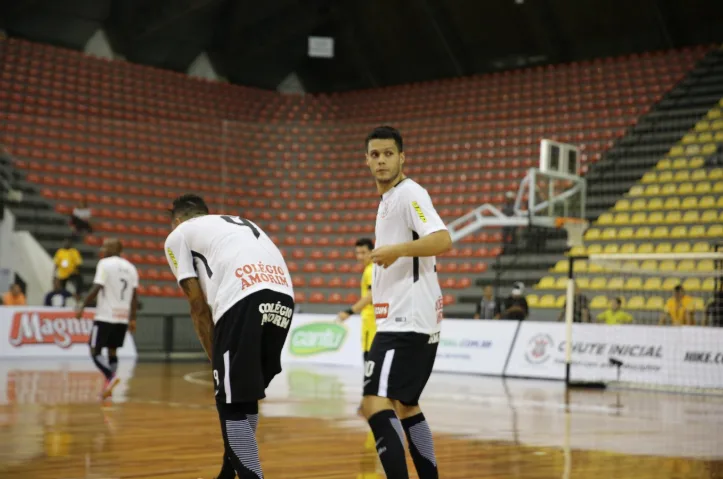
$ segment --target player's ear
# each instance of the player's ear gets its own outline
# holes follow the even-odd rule
[[[405,161],[405,154],[404,152],[400,152],[399,156],[400,158],[400,165],[404,165]]]

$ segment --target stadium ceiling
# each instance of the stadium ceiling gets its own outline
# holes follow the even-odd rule
[[[0,0],[0,25],[9,35],[80,50],[99,28],[104,28],[115,51],[130,61],[183,72],[201,52],[206,51],[217,72],[235,83],[271,89],[295,71],[308,92],[327,92],[383,86],[485,72],[713,42],[723,40],[723,1],[715,0],[262,0]],[[310,35],[335,38],[334,59],[308,58],[307,39]]]

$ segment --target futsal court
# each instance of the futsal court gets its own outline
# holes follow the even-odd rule
[[[568,403],[563,382],[513,379],[434,373],[421,401],[434,432],[441,478],[660,478],[723,478],[723,397],[626,390],[570,391]],[[209,368],[205,363],[121,363],[120,376],[124,379],[115,391],[113,401],[102,404],[95,399],[103,381],[89,361],[24,361],[4,361],[0,368],[0,476],[4,478],[65,479],[160,478],[177,479],[210,478],[219,470],[222,448]],[[265,477],[272,479],[321,478],[384,478],[373,443],[369,441],[366,423],[356,414],[361,388],[361,369],[290,365],[274,380],[261,406],[258,439]]]

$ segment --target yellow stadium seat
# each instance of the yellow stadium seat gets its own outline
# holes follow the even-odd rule
[[[706,223],[714,223],[718,222],[718,211],[716,210],[704,210],[700,218],[700,222],[705,224]]]
[[[590,263],[588,266],[588,273],[598,273],[603,272],[604,268],[600,265],[596,263]]]
[[[664,260],[659,263],[658,267],[659,271],[663,272],[667,272],[676,271],[676,262],[673,260]]]
[[[706,253],[710,251],[710,246],[708,243],[702,242],[698,242],[693,245],[692,250],[693,253]]]
[[[687,156],[693,156],[701,153],[701,148],[699,145],[695,144],[689,144],[691,145],[687,145],[683,153]]]
[[[612,277],[614,278],[609,278],[607,284],[607,289],[610,290],[619,290],[623,289],[624,284],[624,280],[622,278],[618,277]]]
[[[654,252],[654,245],[651,243],[642,243],[638,245],[637,249],[637,253],[640,254],[649,254]]]
[[[656,172],[652,171],[650,171],[645,173],[641,179],[641,183],[652,183],[657,182],[657,176]]]
[[[555,286],[556,279],[554,277],[550,276],[546,276],[542,278],[541,278],[537,286],[538,289],[553,289]]]
[[[694,133],[691,133],[684,135],[682,139],[681,138],[681,143],[686,145],[696,143],[697,141],[697,137]]]
[[[634,232],[633,228],[627,227],[619,229],[618,232],[618,239],[629,239],[633,237],[634,236]]]
[[[708,208],[712,208],[716,206],[716,202],[715,197],[711,196],[703,196],[700,200],[696,205],[684,206],[685,209],[699,208],[703,209]],[[683,201],[685,205],[685,200],[692,199],[697,199],[694,197],[688,197]]]
[[[716,152],[718,146],[714,143],[709,143],[704,145],[703,146],[701,150],[700,150],[703,155],[710,155]]]
[[[602,231],[601,238],[604,240],[612,240],[616,239],[617,235],[617,229],[613,228],[606,228]]]
[[[601,235],[601,231],[599,229],[595,228],[589,228],[584,234],[584,239],[587,240],[595,240],[599,239]]]
[[[627,271],[636,271],[640,269],[638,261],[630,260],[629,261],[625,261],[623,264],[623,269]]]
[[[656,246],[655,251],[656,254],[664,254],[671,253],[673,248],[671,243],[670,243],[664,242],[666,243],[660,243]]]
[[[647,196],[656,196],[660,194],[660,187],[657,185],[648,185],[645,189],[643,194]]]
[[[703,132],[708,131],[711,127],[711,123],[705,120],[701,120],[694,127],[695,131],[699,132]]]
[[[678,226],[673,228],[670,232],[670,237],[673,238],[683,238],[687,237],[688,233],[688,228],[684,226]]]
[[[688,162],[687,158],[675,158],[672,164],[672,168],[675,169],[684,169],[688,168]]]
[[[709,119],[714,119],[721,118],[722,115],[720,110],[716,109],[710,109],[706,116]]]
[[[682,220],[683,223],[698,223],[700,220],[700,216],[698,212],[699,211],[693,210],[691,211],[687,211],[683,217]]]
[[[691,277],[686,279],[683,281],[683,286],[686,291],[700,291],[702,287],[701,281],[699,278],[695,277]]]
[[[630,222],[630,215],[627,213],[616,213],[614,217],[613,224],[620,225],[629,224]]]
[[[676,277],[667,277],[663,283],[662,288],[662,289],[666,291],[672,291],[676,286],[680,284],[681,280],[680,278]]]
[[[715,271],[714,263],[713,260],[700,260],[697,265],[697,271],[702,272],[711,272]]]
[[[625,199],[621,199],[616,202],[614,209],[622,211],[626,211],[630,209],[631,204],[629,200]]]
[[[708,172],[707,176],[709,180],[718,180],[723,179],[723,168],[713,168]]]
[[[686,195],[694,193],[694,187],[693,183],[689,182],[685,182],[687,183],[682,183],[678,186],[677,190],[677,194],[683,196],[681,195]]]
[[[634,185],[629,191],[629,195],[632,196],[640,196],[644,194],[645,188],[644,186],[640,185]]]
[[[653,198],[648,202],[647,207],[650,210],[659,210],[663,208],[663,202],[661,198]]]
[[[555,265],[552,271],[562,273],[567,271],[568,269],[568,263],[570,263],[566,260],[559,260]]]
[[[647,208],[647,202],[644,198],[640,198],[635,200],[631,203],[631,209],[634,210],[643,210]]]
[[[627,301],[626,308],[626,309],[631,310],[639,310],[644,308],[645,303],[645,299],[641,296],[633,296]]]
[[[670,224],[674,224],[681,223],[682,221],[682,216],[681,211],[671,211],[666,214],[664,220],[665,223]]]
[[[645,260],[641,263],[640,268],[642,270],[649,271],[651,272],[658,271],[658,262],[655,260]]]
[[[671,149],[667,155],[673,157],[678,156],[683,156],[683,155],[685,151],[683,147],[679,145],[674,145]]]
[[[695,197],[690,196],[684,198],[681,204],[681,209],[695,209],[699,207],[699,203],[697,197]],[[709,196],[710,197],[703,197],[706,198],[713,198]]]
[[[723,195],[721,195],[716,202],[716,206],[720,208],[723,208]]]
[[[673,172],[669,170],[667,171],[662,171],[658,174],[656,176],[656,182],[659,183],[665,183],[669,182],[673,180]]]
[[[612,224],[613,222],[613,215],[610,213],[604,213],[598,217],[597,224],[601,225],[605,225]]]
[[[701,286],[701,290],[705,292],[710,292],[714,291],[715,285],[715,278],[706,278],[703,282]]]
[[[723,130],[723,120],[719,119],[711,123],[710,126],[710,128],[714,130]]]
[[[643,289],[647,291],[657,291],[662,289],[662,281],[660,277],[651,277],[647,278],[644,284]]]
[[[676,195],[677,193],[678,186],[674,183],[665,183],[660,190],[660,194],[664,196],[672,195]]]
[[[589,288],[592,290],[602,290],[606,288],[607,282],[607,278],[603,277],[595,277],[590,281]]]
[[[664,213],[663,213],[659,211],[649,214],[646,223],[651,224],[656,224],[663,223],[664,221]]]
[[[723,142],[723,130],[720,130],[716,132],[714,137],[714,141],[718,143]]]
[[[712,192],[716,194],[723,194],[723,181],[718,181],[713,185],[713,189]]]
[[[607,297],[605,296],[595,296],[590,303],[590,307],[593,309],[605,309],[608,307],[609,301]]]
[[[707,171],[704,169],[696,169],[698,170],[693,170],[689,178],[693,181],[703,181],[707,179]]]
[[[525,297],[528,304],[528,307],[537,307],[539,302],[539,297],[534,294],[530,294]]]
[[[587,289],[589,285],[589,279],[586,277],[581,277],[576,279],[576,282],[579,288],[583,289]],[[566,286],[562,289],[566,289],[567,285],[564,285]]]
[[[658,226],[653,230],[652,235],[653,238],[665,238],[669,237],[670,234],[668,228],[663,226]]]
[[[695,312],[696,311],[704,311],[706,307],[705,300],[704,302],[703,298],[697,297],[693,297],[693,303]]]
[[[696,194],[701,195],[707,194],[711,192],[712,191],[712,187],[710,182],[706,181],[701,181],[697,183],[696,183],[694,191]]]
[[[684,242],[680,242],[682,243],[676,243],[674,247],[673,248],[673,253],[687,253],[691,252],[691,247],[690,243]]]
[[[645,309],[650,310],[662,310],[664,306],[664,301],[662,297],[657,296],[653,296],[647,299],[645,306]]]
[[[587,247],[587,253],[590,254],[601,254],[603,249],[601,244],[592,244]]]
[[[686,169],[687,170],[681,170],[676,172],[674,176],[674,181],[679,182],[689,181],[690,179],[690,171]]]
[[[540,308],[554,308],[556,299],[555,296],[547,294],[547,295],[542,296],[539,301],[538,306]]]
[[[610,244],[605,245],[603,252],[606,254],[616,254],[619,252],[619,248],[618,244],[614,243],[610,243]]]
[[[567,284],[568,278],[563,276],[558,278],[557,278],[552,289],[564,290],[567,288]]]
[[[635,238],[639,239],[643,239],[651,237],[651,231],[649,227],[639,227],[635,232]]]
[[[589,266],[589,265],[588,261],[582,260],[578,260],[573,262],[573,271],[576,273],[583,273],[587,271]],[[569,267],[570,266],[566,266],[565,272],[567,272]]]
[[[706,236],[706,231],[705,226],[697,225],[692,227],[691,227],[689,231],[689,237],[692,238],[701,238]]]
[[[664,170],[672,168],[672,162],[669,158],[665,158],[661,160],[656,164],[656,169]]]
[[[695,157],[690,159],[688,163],[688,168],[692,168],[693,169],[702,167],[705,163],[705,159],[704,158],[699,156],[700,157]]]
[[[584,256],[586,253],[586,248],[583,246],[573,246],[569,252],[570,257],[571,256]]]
[[[636,244],[634,243],[624,243],[620,248],[619,252],[622,254],[635,254],[636,252]]]
[[[695,261],[691,260],[681,260],[683,261],[679,261],[677,267],[678,271],[685,272],[690,272],[695,270],[696,269],[696,265]]]
[[[641,278],[637,277],[630,277],[632,278],[628,278],[625,282],[624,289],[627,290],[641,290],[643,286],[643,283]]]
[[[713,135],[708,132],[704,132],[699,134],[698,133],[696,141],[699,143],[709,143],[714,141],[713,139]]]
[[[555,307],[558,308],[562,308],[565,303],[566,297],[565,295],[561,295],[557,297],[555,301]]]
[[[637,225],[646,223],[647,221],[647,213],[643,212],[637,212],[632,215],[631,220],[632,223]]]
[[[681,205],[680,197],[676,196],[668,198],[667,198],[664,203],[664,209],[669,210],[680,209]]]

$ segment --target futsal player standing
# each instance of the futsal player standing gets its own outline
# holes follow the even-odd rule
[[[123,346],[126,331],[134,332],[136,325],[137,298],[136,292],[139,282],[139,276],[136,268],[132,263],[121,257],[122,245],[118,239],[106,239],[101,248],[101,258],[98,262],[92,288],[77,310],[77,317],[81,319],[84,308],[97,298],[94,321],[89,340],[92,360],[106,378],[101,396],[104,400],[112,395],[112,389],[120,382],[116,375],[118,364],[117,349]],[[106,347],[108,352],[108,357],[103,357],[102,351]]]
[[[439,478],[431,432],[418,401],[431,374],[439,341],[440,323],[443,317],[441,291],[437,277],[435,256],[451,249],[452,242],[446,227],[434,208],[426,190],[403,174],[402,169],[405,161],[402,137],[396,129],[383,125],[372,131],[366,138],[366,159],[381,196],[376,222],[376,248],[370,253],[374,265],[372,290],[377,326],[377,331],[365,367],[363,411],[376,440],[377,451],[388,479],[408,479],[403,440],[405,433],[419,479]]]
[[[203,199],[189,193],[174,200],[171,215],[173,230],[165,241],[166,258],[189,302],[192,321],[201,343],[212,363],[216,402],[225,447],[224,464],[219,478],[232,479],[235,471],[239,478],[263,478],[255,434],[258,418],[258,400],[265,398],[265,390],[275,375],[281,371],[281,354],[294,311],[293,288],[286,264],[280,252],[271,240],[256,224],[237,216],[211,215]]]

